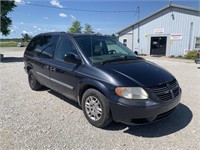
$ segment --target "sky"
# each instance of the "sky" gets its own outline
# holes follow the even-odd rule
[[[0,35],[0,38],[22,38],[21,33],[27,33],[32,36],[45,32],[64,31],[66,32],[71,26],[73,21],[77,20],[81,22],[83,30],[86,23],[90,24],[95,32],[100,32],[100,33],[109,35],[115,33],[139,20],[137,11],[138,5],[140,9],[139,19],[141,19],[168,5],[169,5],[169,0],[41,0],[15,0],[16,6],[12,12],[10,12],[8,16],[12,19],[12,26],[10,26],[11,33],[7,37]],[[172,0],[172,4],[180,5],[195,8],[200,9],[200,0]]]

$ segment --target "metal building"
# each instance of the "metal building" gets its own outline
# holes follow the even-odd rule
[[[200,9],[195,9],[181,6],[177,5],[170,5],[166,7],[137,22],[118,32],[119,37],[119,41],[121,42],[129,48],[134,51],[138,51],[139,54],[156,55],[171,56],[175,56],[184,55],[190,50],[196,49],[200,49]]]

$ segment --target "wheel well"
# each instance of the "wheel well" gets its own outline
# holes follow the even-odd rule
[[[80,89],[79,92],[79,99],[80,107],[82,102],[82,97],[86,90],[90,89],[90,88],[98,90],[100,92],[105,96],[105,95],[101,90],[94,86],[90,85],[86,85]]]
[[[94,86],[90,85],[86,85],[80,89],[79,92],[79,105],[82,109],[82,98],[85,91],[92,88],[93,89],[97,90],[101,93],[106,97],[106,95],[102,92],[103,91],[98,88]],[[110,114],[112,118],[112,113],[110,109]]]

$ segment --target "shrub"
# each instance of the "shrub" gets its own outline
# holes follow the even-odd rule
[[[183,58],[183,56],[182,55],[178,55],[177,58]]]
[[[196,50],[191,50],[193,51],[189,51],[185,57],[185,58],[189,59],[193,59],[194,60],[196,58],[197,52]]]
[[[173,55],[171,55],[170,58],[175,58],[175,56]]]

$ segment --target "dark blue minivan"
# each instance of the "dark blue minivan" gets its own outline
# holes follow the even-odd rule
[[[24,68],[28,75],[28,79],[31,89],[36,90],[40,90],[44,86],[60,93],[70,99],[78,102],[82,109],[87,120],[93,125],[97,127],[102,128],[109,124],[112,120],[132,125],[148,123],[165,117],[172,113],[173,111],[180,102],[181,92],[178,82],[172,74],[155,64],[140,57],[116,40],[108,36],[84,34],[73,34],[62,32],[53,32],[40,34],[34,37],[26,48],[24,55]]]

